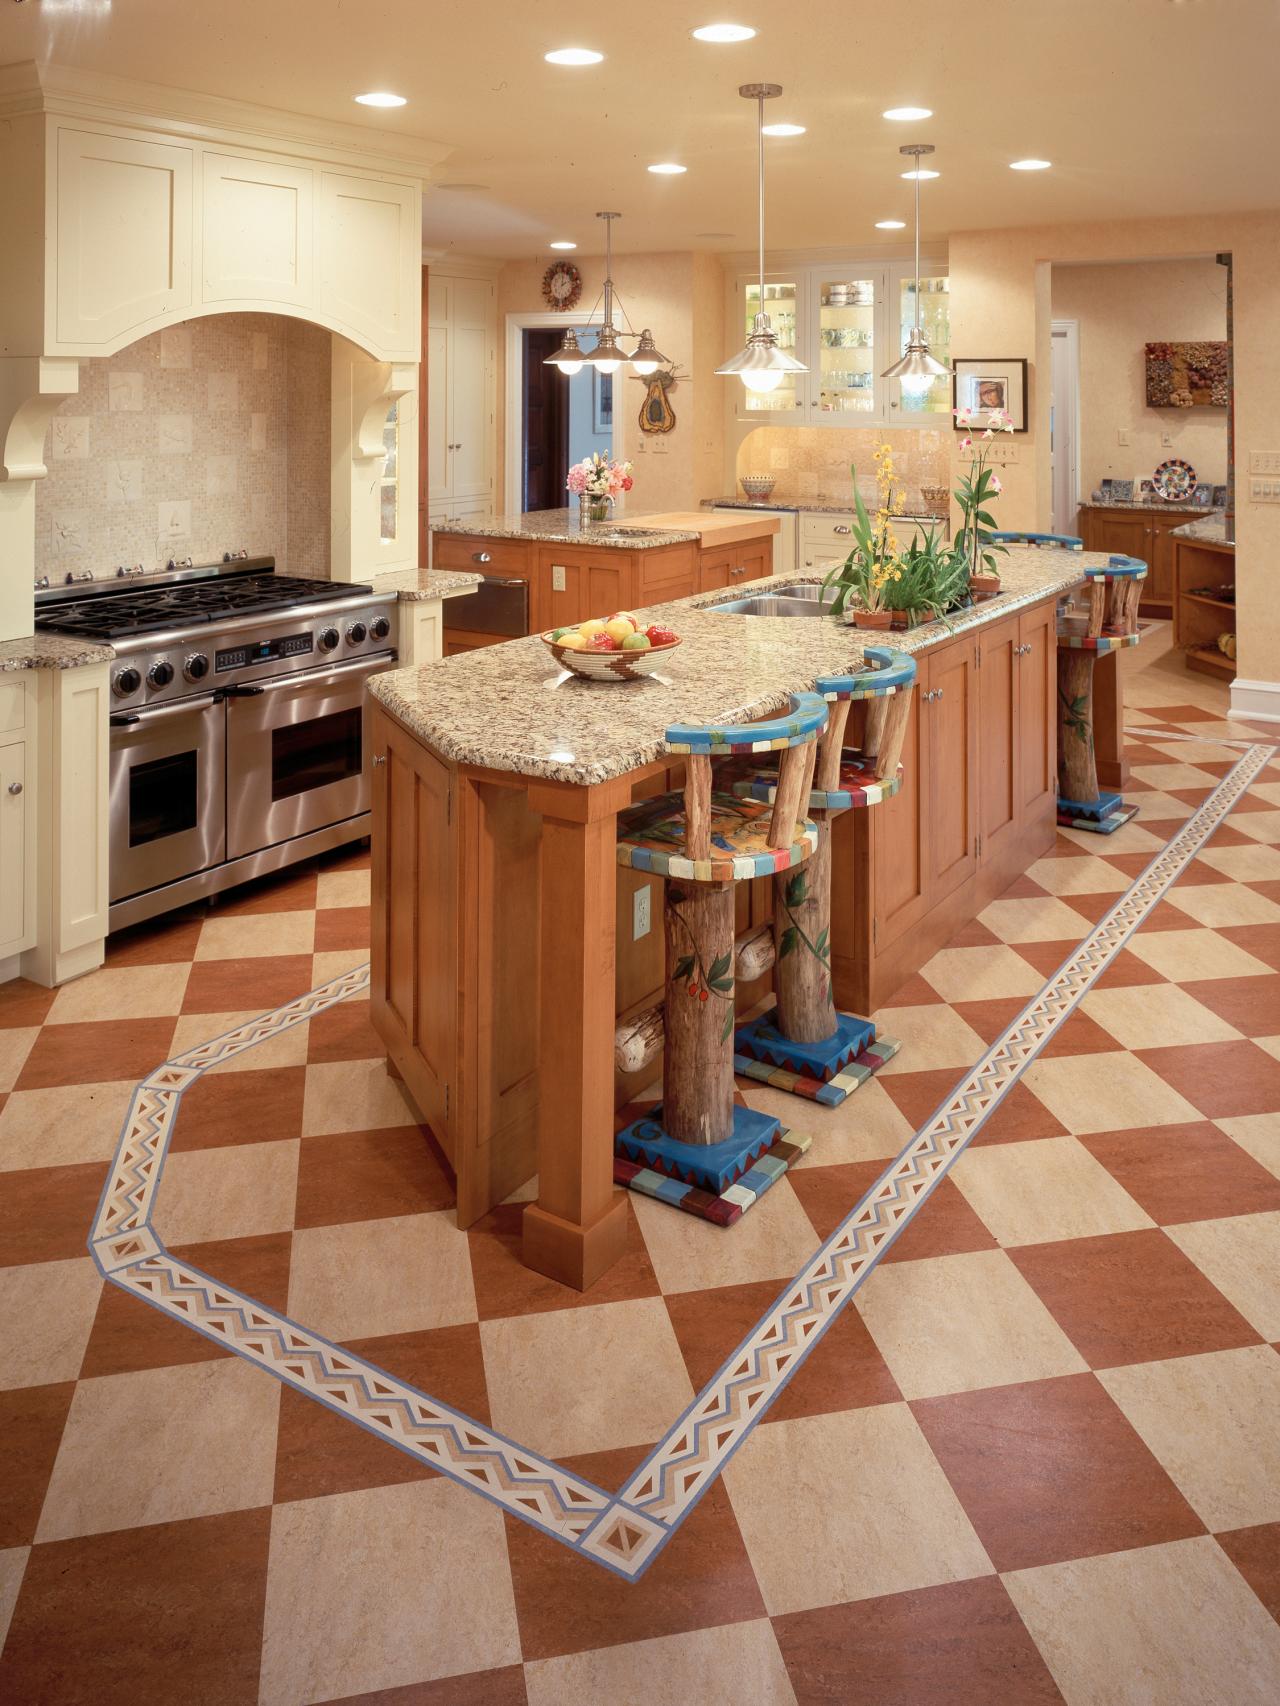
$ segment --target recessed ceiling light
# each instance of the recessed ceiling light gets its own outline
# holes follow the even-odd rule
[[[1020,171],[1038,171],[1050,168],[1051,162],[1041,159],[1029,158],[1010,163],[1010,169]]]
[[[755,29],[747,26],[730,23],[717,23],[695,28],[691,33],[694,38],[705,42],[720,43],[736,43],[754,38],[757,33]]]
[[[600,63],[604,58],[603,54],[594,50],[578,47],[569,47],[548,52],[543,56],[546,61],[557,65],[582,66]]]
[[[918,179],[922,181],[939,178],[940,174],[935,170],[924,168],[918,168],[900,174],[904,180],[913,181]]]
[[[763,134],[772,137],[794,137],[805,133],[806,127],[802,125],[782,122],[763,125]]]
[[[682,175],[688,170],[684,165],[673,162],[660,162],[649,165],[647,169],[651,174],[660,175]]]
[[[731,232],[711,231],[708,231],[694,234],[697,240],[732,240],[736,234]]]
[[[550,242],[549,248],[553,250],[576,250],[577,244],[574,242],[566,240],[559,240]]]
[[[390,92],[380,91],[374,91],[359,95],[354,98],[357,104],[378,108],[394,108],[403,106],[408,103],[405,97]]]
[[[905,228],[905,222],[900,220],[889,219],[876,222],[876,228],[883,230],[899,230]]]
[[[914,106],[903,106],[885,110],[882,115],[886,120],[905,122],[920,121],[933,117],[931,109]]]

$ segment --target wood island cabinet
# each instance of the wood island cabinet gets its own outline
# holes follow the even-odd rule
[[[720,590],[771,575],[773,560],[772,539],[761,538],[726,547],[704,548],[700,554],[698,591]]]
[[[1145,616],[1168,617],[1173,613],[1173,564],[1174,542],[1169,535],[1193,517],[1188,511],[1159,512],[1120,506],[1083,506],[1079,509],[1077,528],[1086,550],[1128,555],[1148,563],[1148,574],[1143,588],[1140,611]]]

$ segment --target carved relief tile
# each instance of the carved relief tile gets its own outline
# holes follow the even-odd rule
[[[108,396],[110,412],[140,412],[143,407],[143,378],[141,372],[111,372],[108,377]]]
[[[136,459],[124,460],[110,460],[105,463],[106,483],[106,495],[108,503],[119,504],[139,502],[143,495],[143,461]]]
[[[193,446],[193,427],[192,416],[188,414],[163,414],[157,417],[157,452],[161,455],[191,455]]]
[[[55,416],[52,429],[52,456],[55,461],[85,459],[89,456],[90,432],[90,417],[86,415]]]
[[[168,500],[157,504],[157,534],[160,542],[180,539],[189,536],[191,529],[191,502],[187,500]]]
[[[83,551],[85,539],[85,514],[80,511],[55,512],[51,519],[51,538],[53,554],[58,557],[77,555]]]

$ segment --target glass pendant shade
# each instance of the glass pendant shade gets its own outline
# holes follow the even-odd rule
[[[576,331],[571,327],[566,329],[560,345],[553,353],[544,360],[544,365],[554,365],[564,374],[571,376],[579,372],[583,364],[584,357],[577,340]]]
[[[670,365],[667,358],[657,350],[651,331],[646,327],[641,333],[638,346],[631,358],[631,364],[638,375],[646,376],[654,372],[661,366]]]

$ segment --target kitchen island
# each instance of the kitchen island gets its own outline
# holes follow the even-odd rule
[[[621,1256],[626,1210],[612,1180],[615,1022],[651,1002],[662,981],[660,930],[634,940],[632,892],[646,878],[616,865],[616,815],[634,800],[676,784],[681,764],[662,750],[669,724],[739,722],[772,714],[818,677],[858,667],[870,636],[831,618],[746,617],[716,608],[728,595],[714,592],[641,612],[675,628],[683,643],[649,680],[607,686],[561,676],[537,636],[373,682],[374,822],[372,1019],[395,1065],[457,1172],[459,1224],[468,1225],[538,1172],[539,1198],[524,1211],[524,1261],[536,1270],[585,1290]],[[1054,841],[1056,795],[1055,602],[1105,557],[1014,547],[1002,561],[1004,592],[986,604],[893,638],[920,663],[901,793],[872,813],[846,813],[833,843],[833,976],[839,1006],[871,1009]],[[743,905],[765,904],[744,885]]]

